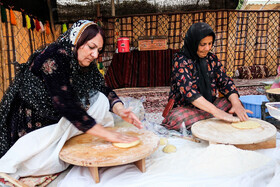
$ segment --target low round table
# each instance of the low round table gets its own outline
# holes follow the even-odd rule
[[[192,125],[191,130],[194,136],[199,138],[203,140],[209,141],[210,144],[230,144],[242,149],[246,149],[251,150],[267,148],[272,148],[276,147],[276,134],[277,130],[273,125],[265,121],[258,119],[254,118],[250,118],[250,120],[258,122],[261,126],[257,128],[253,129],[239,129],[232,126],[231,123],[220,120],[215,118],[203,120],[197,122]]]
[[[159,144],[159,138],[152,132],[142,129],[138,129],[134,127],[119,128],[113,127],[115,128],[107,128],[110,130],[115,130],[115,131],[134,136],[138,136],[141,142],[137,145],[133,147],[129,148],[118,148],[112,145],[112,143],[104,140],[98,137],[88,134],[83,134],[73,137],[67,141],[61,150],[59,155],[60,159],[68,163],[75,165],[88,167],[96,183],[99,183],[99,177],[98,168],[103,167],[121,165],[129,163],[134,163],[138,168],[141,172],[145,172],[145,158],[150,155],[158,148]]]

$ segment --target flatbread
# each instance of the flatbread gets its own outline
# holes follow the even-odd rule
[[[132,142],[126,143],[112,143],[115,147],[122,148],[128,148],[138,145],[140,142],[140,140],[137,140]]]
[[[248,121],[233,123],[231,123],[232,126],[239,129],[253,129],[257,128],[261,126],[258,122],[254,121],[246,120]]]

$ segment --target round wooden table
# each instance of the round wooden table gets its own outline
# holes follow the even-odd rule
[[[133,147],[129,148],[118,148],[112,145],[112,143],[104,140],[98,137],[88,134],[83,134],[73,137],[66,142],[59,154],[61,160],[74,165],[83,166],[89,167],[89,169],[96,183],[100,182],[99,177],[98,168],[103,167],[121,165],[129,163],[134,163],[138,167],[141,172],[145,172],[145,158],[150,155],[158,148],[159,144],[159,138],[152,132],[142,129],[138,129],[134,127],[128,127],[124,128],[107,128],[110,130],[115,130],[115,131],[134,136],[138,136],[140,140],[139,144]]]
[[[232,126],[231,123],[220,120],[215,118],[203,120],[197,122],[192,125],[191,130],[194,136],[204,140],[209,141],[209,143],[218,144],[216,143],[225,144],[230,144],[243,149],[247,149],[252,150],[266,148],[272,148],[276,147],[276,134],[277,130],[273,125],[265,121],[258,119],[254,118],[250,118],[250,120],[258,122],[261,126],[257,128],[253,129],[239,129]]]

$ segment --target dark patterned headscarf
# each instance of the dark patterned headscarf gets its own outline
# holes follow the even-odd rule
[[[194,23],[188,30],[185,36],[184,42],[184,46],[182,47],[181,51],[187,58],[192,59],[195,63],[196,71],[197,69],[199,79],[198,80],[198,89],[205,99],[209,100],[207,101],[213,102],[212,98],[210,79],[208,75],[208,69],[207,65],[206,58],[200,58],[197,54],[198,46],[201,40],[206,37],[208,36],[212,36],[213,38],[213,44],[215,39],[215,34],[211,27],[206,23],[200,22],[197,23]]]

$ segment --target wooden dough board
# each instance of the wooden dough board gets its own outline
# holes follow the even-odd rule
[[[194,136],[204,140],[208,141],[213,144],[230,144],[242,149],[252,150],[268,148],[272,148],[276,147],[276,134],[277,130],[274,126],[267,122],[259,119],[251,118],[249,119],[257,122],[262,125],[258,128],[252,129],[238,129],[230,125],[232,124],[215,118],[204,120],[197,122],[193,124],[191,129]]]
[[[98,137],[88,134],[83,134],[73,137],[66,142],[59,154],[60,159],[66,162],[75,165],[84,166],[88,166],[96,183],[99,183],[98,167],[102,167],[111,166],[121,165],[134,162],[141,172],[145,172],[145,158],[154,152],[158,148],[159,144],[159,138],[153,133],[149,131],[141,129],[138,129],[134,127],[118,128],[114,128],[107,128],[110,130],[115,130],[122,133],[134,136],[138,136],[140,140],[139,144],[133,147],[129,148],[118,148],[112,145],[112,143],[104,140]]]

